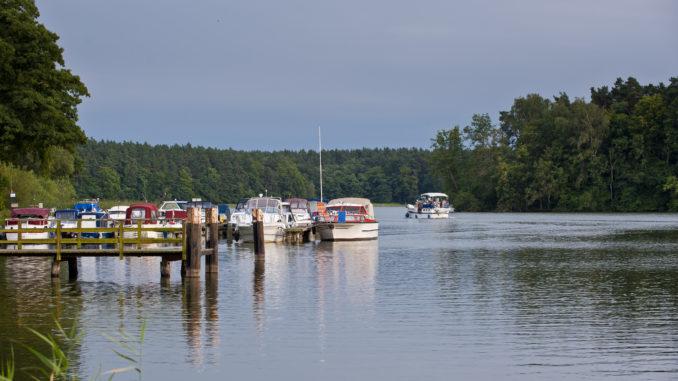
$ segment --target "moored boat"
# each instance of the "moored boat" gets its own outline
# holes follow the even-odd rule
[[[405,215],[408,218],[413,218],[417,219],[421,218],[430,219],[449,218],[449,213],[454,211],[454,208],[451,206],[448,195],[444,193],[430,192],[421,194],[414,205],[410,204],[406,205],[407,211]]]
[[[361,198],[338,198],[330,201],[325,209],[325,213],[318,214],[314,225],[316,233],[322,241],[357,240],[370,240],[378,238],[378,230],[379,226],[374,215],[374,209],[369,199]]]
[[[147,203],[138,203],[130,205],[126,212],[126,216],[124,222],[124,229],[130,229],[137,228],[140,221],[142,228],[155,228],[160,227],[158,221],[158,209],[155,204]],[[148,231],[146,230],[141,232],[141,238],[163,238],[163,233],[160,231]],[[137,231],[126,231],[122,234],[124,238],[137,238]]]
[[[5,229],[43,229],[48,228],[49,209],[45,208],[15,208],[10,213],[10,218],[5,221]],[[25,232],[21,233],[21,240],[40,239],[50,239],[48,231],[40,231],[38,232]],[[18,233],[11,233],[7,232],[5,238],[9,241],[18,241]],[[33,244],[23,247],[38,249],[48,248],[47,244]]]
[[[126,205],[118,205],[111,207],[108,211],[108,213],[111,219],[118,221],[124,220],[126,215],[126,210],[130,207]]]
[[[254,197],[247,200],[246,204],[239,209],[243,212],[238,215],[237,232],[239,242],[254,242],[251,214],[252,210],[257,209],[261,209],[263,215],[264,237],[264,242],[280,242],[284,240],[285,234],[285,229],[287,226],[283,212],[283,204],[280,198],[276,197]],[[232,219],[237,215],[234,212]]]
[[[291,198],[284,201],[289,204],[290,210],[294,217],[296,227],[310,227],[313,222],[308,209],[308,200],[301,198]]]

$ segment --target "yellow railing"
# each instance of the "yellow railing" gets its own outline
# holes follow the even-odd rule
[[[116,245],[121,260],[126,252],[133,253],[134,249],[128,246],[136,246],[136,250],[141,250],[143,244],[161,244],[176,248],[172,252],[179,252],[180,247],[182,259],[186,260],[186,227],[185,220],[173,220],[182,222],[180,227],[172,226],[163,221],[156,227],[143,226],[143,220],[135,221],[135,226],[125,225],[120,220],[100,219],[85,220],[79,219],[63,220],[9,219],[16,222],[16,228],[6,228],[0,229],[4,239],[0,240],[0,254],[15,253],[22,250],[22,246],[40,244],[54,245],[54,248],[38,249],[47,253],[54,253],[57,260],[61,260],[62,245],[70,245],[82,250],[82,245],[92,244],[101,245],[107,244]],[[45,227],[23,228],[23,222],[46,222]],[[49,238],[26,238],[21,236],[27,233],[47,233]],[[83,221],[109,225],[111,227],[82,227]],[[154,238],[144,237],[144,232],[163,232],[163,238]],[[87,233],[98,234],[100,238],[93,238],[83,237]],[[64,226],[62,222],[75,222],[76,227]],[[16,235],[16,239],[8,240],[7,234]],[[16,249],[6,249],[7,245],[16,245]],[[71,238],[65,238],[69,233],[75,237]],[[105,238],[105,234],[113,237]],[[175,238],[168,238],[171,234]]]

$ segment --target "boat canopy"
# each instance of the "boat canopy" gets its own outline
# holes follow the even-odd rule
[[[146,203],[139,203],[137,204],[133,204],[126,210],[125,224],[136,222],[138,220],[144,220],[141,222],[151,223],[155,223],[157,219],[158,214],[158,210],[156,204]]]
[[[21,219],[28,218],[33,218],[46,219],[49,215],[49,208],[14,208],[10,214],[10,218],[17,218]]]
[[[326,207],[337,205],[348,204],[355,204],[364,206],[366,210],[367,214],[370,219],[374,219],[374,208],[370,200],[365,198],[341,198],[337,199],[330,200]]]
[[[279,198],[267,197],[254,197],[256,198],[251,198],[247,201],[246,208],[248,210],[261,209],[265,213],[277,213],[281,210],[281,206],[282,202]]]
[[[186,208],[187,203],[183,201],[166,201],[160,206],[159,210],[167,211],[170,210],[185,210]]]
[[[422,199],[423,198],[427,198],[442,197],[447,198],[449,197],[447,194],[434,192],[428,192],[430,193],[425,193],[421,194]]]
[[[289,198],[291,199],[286,199],[285,202],[289,203],[292,210],[296,209],[300,209],[307,210],[308,204],[308,200],[301,198]]]

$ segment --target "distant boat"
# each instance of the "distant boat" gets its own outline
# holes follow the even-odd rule
[[[408,218],[413,218],[418,219],[420,218],[429,219],[449,218],[449,213],[454,211],[454,209],[450,204],[448,195],[443,193],[429,192],[431,193],[424,193],[419,196],[414,205],[410,204],[406,205],[407,211],[405,215]]]
[[[378,238],[378,233],[379,225],[374,216],[374,209],[369,199],[361,198],[338,198],[330,201],[325,209],[325,213],[318,214],[314,225],[316,233],[322,241],[359,240],[372,240]]]

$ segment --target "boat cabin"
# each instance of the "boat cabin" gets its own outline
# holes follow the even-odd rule
[[[78,212],[82,212],[86,211],[89,212],[93,211],[97,212],[98,211],[102,211],[102,210],[99,206],[98,201],[95,199],[91,199],[93,200],[89,200],[81,201],[75,204],[73,209],[80,211]]]
[[[10,219],[6,220],[6,225],[18,225],[19,223],[18,219],[28,219],[27,224],[30,225],[35,225],[36,227],[42,225],[47,225],[47,219],[49,216],[49,208],[14,208],[10,213]],[[26,224],[25,220],[22,224]]]
[[[143,224],[156,224],[158,217],[158,209],[155,204],[147,203],[140,203],[136,204],[133,204],[127,209],[125,219],[125,225],[136,224],[138,221],[142,221]]]
[[[372,219],[363,205],[355,204],[341,204],[339,205],[326,206],[326,212],[331,222],[343,223],[348,222],[373,222],[376,220]]]
[[[56,210],[54,214],[54,218],[57,220],[73,220],[78,219],[79,211],[75,209],[59,209],[61,210]]]

